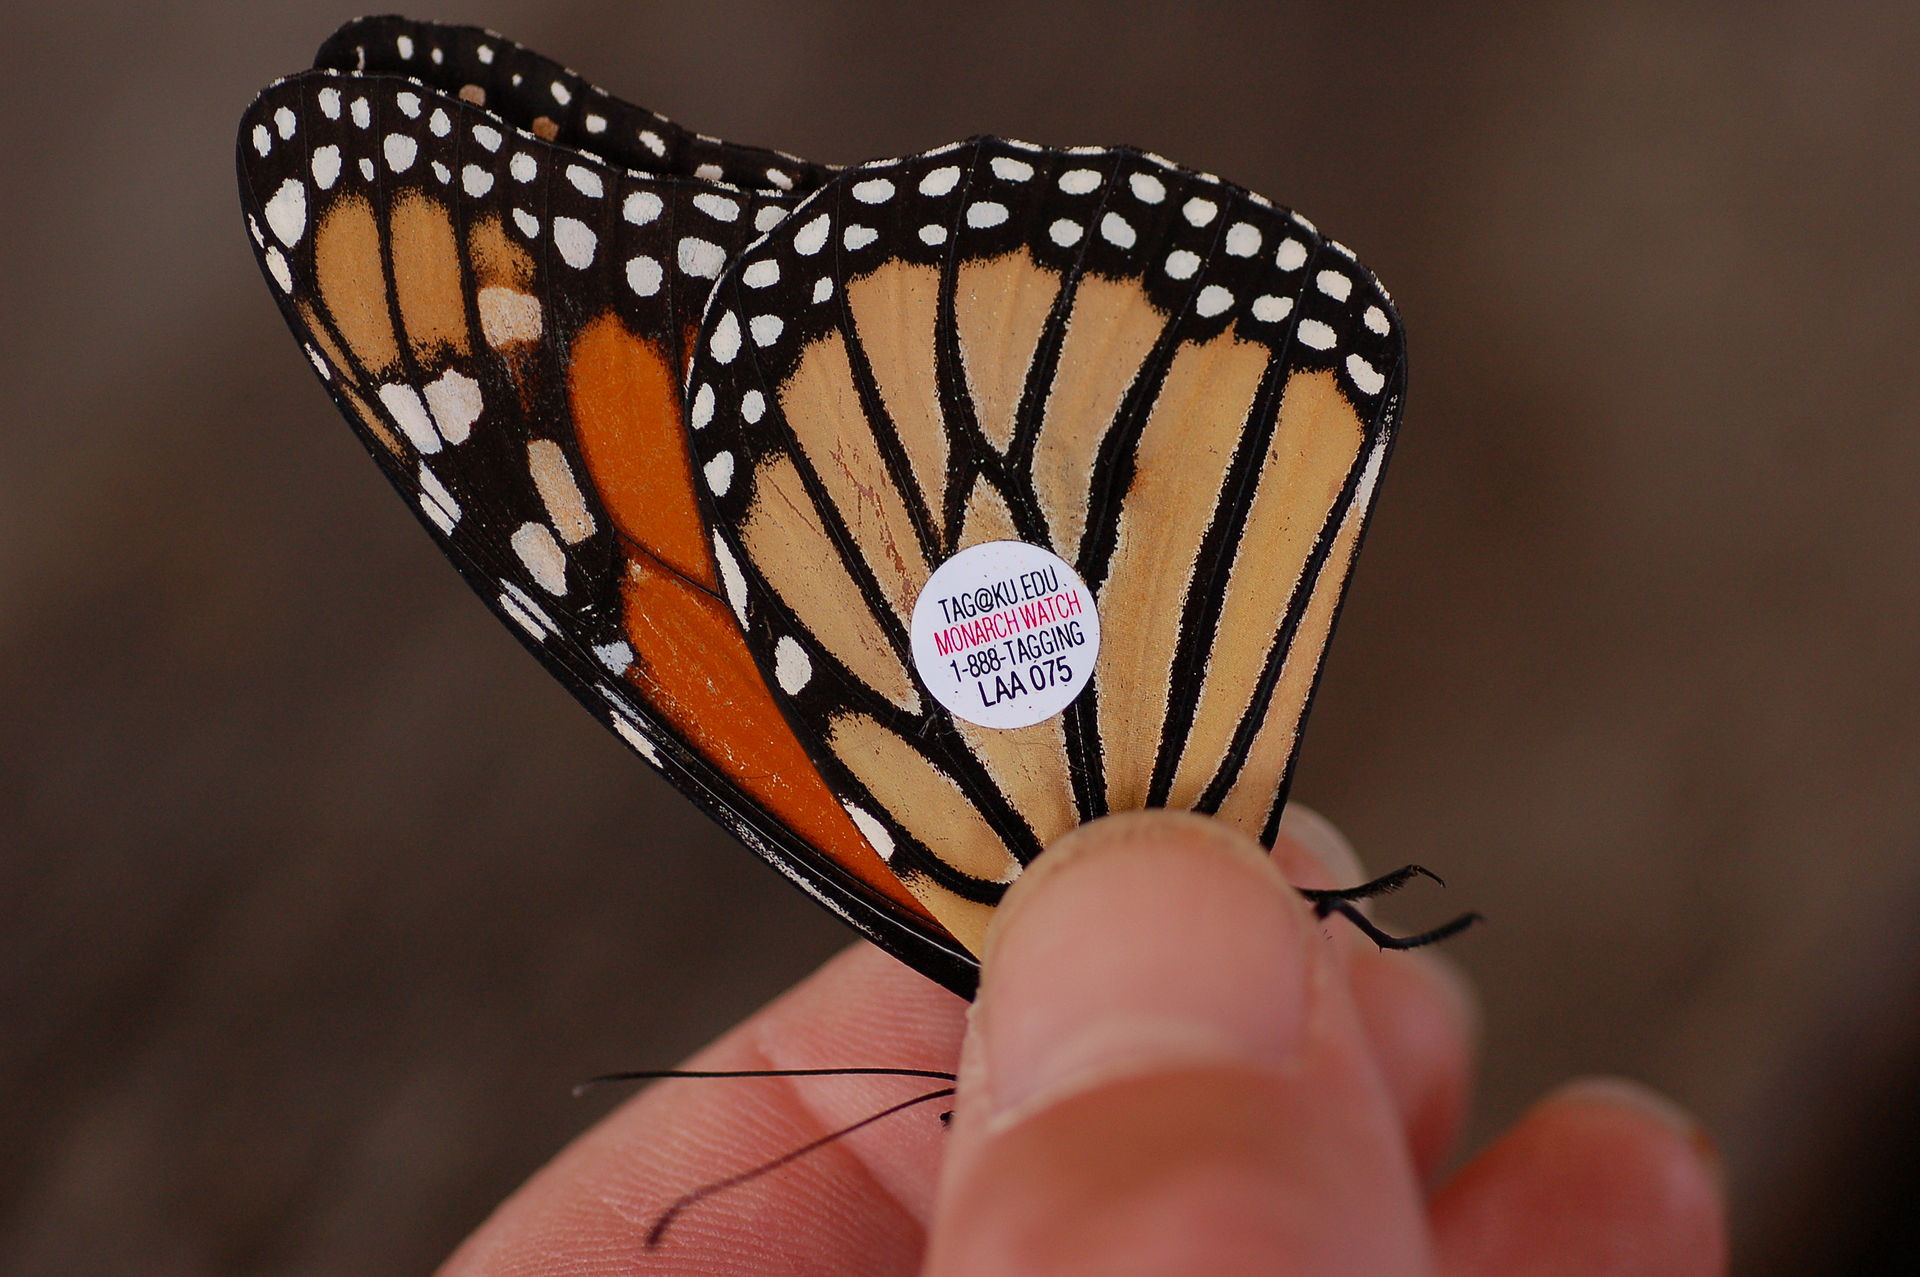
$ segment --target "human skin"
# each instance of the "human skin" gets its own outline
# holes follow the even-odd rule
[[[1011,888],[990,932],[977,1001],[970,1007],[867,945],[848,951],[686,1064],[693,1069],[787,1069],[865,1064],[958,1071],[959,1094],[872,1125],[774,1173],[695,1205],[650,1249],[646,1236],[668,1202],[939,1084],[894,1078],[668,1081],[641,1093],[575,1142],[498,1209],[446,1264],[446,1274],[769,1273],[984,1275],[1308,1273],[1478,1275],[1720,1274],[1727,1269],[1724,1204],[1710,1141],[1685,1112],[1632,1082],[1595,1078],[1562,1086],[1442,1183],[1435,1178],[1465,1119],[1476,1032],[1471,992],[1442,956],[1377,951],[1341,921],[1318,923],[1291,884],[1326,887],[1362,877],[1339,835],[1312,813],[1291,813],[1272,856],[1221,824],[1184,813],[1146,812],[1105,818],[1064,837]]]

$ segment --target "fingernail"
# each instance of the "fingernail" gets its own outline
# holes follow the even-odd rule
[[[996,1126],[1118,1077],[1207,1062],[1279,1069],[1295,1055],[1305,1034],[1311,954],[1303,906],[1257,845],[1215,822],[1181,813],[1150,812],[1100,820],[1059,841],[1010,891],[989,933],[975,1022],[989,1111]]]
[[[1335,886],[1350,886],[1364,881],[1366,876],[1361,862],[1350,843],[1334,825],[1318,812],[1302,804],[1290,803],[1285,807],[1278,835],[1295,843],[1315,857],[1328,872]]]
[[[1693,1114],[1671,1099],[1636,1081],[1619,1076],[1596,1076],[1572,1081],[1559,1088],[1554,1098],[1585,1100],[1633,1109],[1663,1125],[1691,1145],[1718,1182],[1724,1183],[1724,1165],[1717,1143],[1707,1129]]]

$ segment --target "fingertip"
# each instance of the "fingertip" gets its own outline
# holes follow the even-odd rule
[[[1422,1270],[1426,1255],[1418,1192],[1388,1099],[1370,1060],[1335,950],[1323,942],[1306,905],[1259,845],[1213,820],[1154,811],[1099,821],[1060,841],[1010,891],[989,937],[962,1073],[961,1102],[935,1216],[929,1272],[1215,1271],[1265,1268],[1277,1253],[1343,1260],[1378,1274]]]
[[[1713,1145],[1701,1124],[1683,1109],[1639,1084],[1613,1077],[1571,1082],[1540,1101],[1516,1125],[1460,1172],[1433,1202],[1434,1223],[1446,1273],[1551,1272],[1569,1277],[1626,1272],[1698,1277],[1725,1272],[1728,1252],[1724,1193]]]

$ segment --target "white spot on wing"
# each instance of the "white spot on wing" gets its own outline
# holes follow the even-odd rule
[[[692,202],[697,209],[708,216],[723,222],[732,222],[738,219],[740,207],[737,201],[714,193],[704,192],[694,196]]]
[[[1195,227],[1204,227],[1210,224],[1218,213],[1218,205],[1212,201],[1197,197],[1188,200],[1183,207],[1182,211],[1186,220]]]
[[[1058,188],[1065,193],[1075,195],[1090,193],[1098,188],[1101,183],[1101,175],[1097,170],[1081,168],[1067,171],[1058,178]]]
[[[396,173],[406,171],[412,164],[417,156],[418,144],[411,136],[398,133],[390,133],[383,141],[383,152],[388,166]]]
[[[1332,270],[1321,270],[1316,277],[1316,285],[1321,292],[1340,301],[1345,301],[1350,295],[1352,288],[1352,280],[1340,272]]]
[[[498,152],[504,138],[498,130],[486,124],[475,124],[472,129],[472,135],[486,149],[491,152]]]
[[[1293,306],[1293,298],[1266,294],[1256,298],[1251,305],[1251,313],[1255,319],[1264,322],[1277,322],[1290,314]]]
[[[724,496],[729,489],[734,472],[735,462],[733,454],[729,451],[720,451],[703,466],[703,473],[708,486],[716,495]]]
[[[660,197],[650,192],[632,192],[623,201],[623,217],[630,223],[636,225],[646,225],[655,220],[663,210],[663,203]]]
[[[341,113],[341,95],[337,89],[329,87],[321,90],[317,96],[317,100],[324,116],[330,120],[339,120]]]
[[[681,239],[677,251],[677,259],[681,270],[687,275],[698,278],[716,279],[725,263],[725,253],[719,246],[703,239],[689,236]]]
[[[823,213],[802,226],[795,234],[793,243],[796,251],[803,255],[813,255],[818,253],[825,244],[830,228],[830,217]]]
[[[423,510],[444,533],[450,533],[461,517],[461,507],[435,475],[422,462],[417,473],[420,504]]]
[[[1084,228],[1073,220],[1063,218],[1055,221],[1049,228],[1049,236],[1054,243],[1062,247],[1070,247],[1080,241],[1084,234]]]
[[[416,449],[424,454],[434,454],[442,448],[442,440],[434,427],[426,405],[412,386],[401,383],[390,383],[380,387],[377,396],[392,418]]]
[[[961,171],[958,166],[943,166],[926,174],[918,184],[917,189],[922,195],[938,197],[949,194],[957,185]]]
[[[1130,249],[1136,241],[1136,233],[1131,225],[1117,213],[1109,212],[1102,219],[1100,226],[1101,237],[1123,249]]]
[[[594,645],[592,650],[597,660],[614,675],[623,675],[634,663],[634,652],[630,645],[624,641],[616,641],[611,643]]]
[[[812,672],[810,658],[798,642],[789,636],[782,636],[775,645],[775,668],[776,680],[782,689],[791,696],[803,689],[810,680]]]
[[[966,211],[966,220],[969,226],[975,228],[988,228],[1004,224],[1008,219],[1008,210],[1004,204],[989,201],[972,204]]]
[[[883,861],[890,861],[895,849],[892,837],[883,824],[863,809],[852,803],[843,800],[842,804],[855,826]]]
[[[1148,173],[1134,173],[1129,178],[1129,185],[1134,196],[1143,202],[1156,205],[1166,198],[1166,187],[1160,179]]]
[[[1195,305],[1196,312],[1203,317],[1212,317],[1223,312],[1233,305],[1233,294],[1226,288],[1217,284],[1207,286],[1201,290]]]
[[[640,754],[651,764],[657,767],[661,766],[661,758],[655,745],[641,732],[640,728],[618,711],[611,715],[610,720],[614,729],[634,750]]]
[[[708,345],[709,352],[714,359],[723,365],[730,364],[738,354],[741,346],[741,331],[736,315],[731,310],[722,314],[716,323]]]
[[[553,226],[554,241],[564,262],[574,269],[584,269],[592,263],[597,245],[597,236],[585,223],[570,217],[561,216],[554,219]]]
[[[776,205],[768,205],[761,208],[756,212],[753,223],[756,230],[762,233],[768,232],[785,218],[785,210]]]
[[[531,182],[538,172],[538,164],[530,153],[521,152],[513,155],[509,162],[509,173],[514,180],[522,183]]]
[[[738,565],[725,541],[717,533],[712,537],[716,563],[729,604],[738,619],[745,625],[747,617],[747,604],[746,583]]]
[[[481,288],[475,299],[484,338],[496,349],[515,343],[536,341],[540,338],[543,328],[542,310],[538,299],[530,294],[498,286]]]
[[[992,159],[990,165],[993,173],[1003,180],[1022,182],[1029,180],[1034,174],[1034,167],[1030,163],[1010,157],[1002,157]]]
[[[766,404],[764,396],[759,390],[749,390],[742,396],[740,408],[742,419],[749,424],[757,424],[764,416]]]
[[[1389,332],[1390,324],[1384,312],[1378,306],[1369,306],[1364,313],[1363,320],[1366,327],[1375,334],[1384,336]]]
[[[778,315],[757,315],[749,322],[749,330],[756,345],[766,347],[776,341],[784,330],[784,322]]]
[[[466,164],[462,170],[462,187],[468,195],[476,198],[484,195],[495,185],[492,173],[475,164]]]
[[[1300,268],[1307,260],[1307,253],[1304,245],[1298,240],[1290,238],[1280,245],[1275,256],[1275,264],[1283,271],[1292,271]]]
[[[483,398],[478,382],[455,369],[450,369],[425,387],[425,400],[440,433],[448,442],[456,445],[465,441],[483,409]]]
[[[524,209],[516,207],[512,211],[512,217],[516,226],[524,236],[530,239],[535,238],[539,235],[540,225],[538,219],[532,214]]]
[[[1199,268],[1201,261],[1197,254],[1181,248],[1168,255],[1165,264],[1165,271],[1170,277],[1181,280],[1192,278]]]
[[[1356,386],[1363,392],[1369,395],[1377,395],[1385,385],[1384,376],[1358,354],[1350,354],[1345,362],[1346,371]]]
[[[267,202],[264,210],[267,224],[282,244],[290,247],[298,241],[305,229],[307,212],[306,187],[296,179],[289,178],[285,180],[275,193]]]
[[[1301,343],[1311,348],[1324,351],[1332,348],[1336,342],[1336,335],[1333,329],[1322,321],[1311,319],[1303,319],[1297,327],[1296,336]]]
[[[659,262],[647,255],[637,255],[627,262],[626,277],[630,287],[637,295],[643,297],[655,295],[663,284],[664,272]]]
[[[1261,235],[1257,228],[1246,222],[1240,222],[1231,227],[1225,237],[1225,248],[1229,255],[1239,257],[1249,257],[1258,252],[1261,244]]]
[[[780,277],[780,269],[777,261],[769,259],[754,262],[746,266],[742,272],[742,280],[748,287],[763,289],[777,283]]]
[[[855,199],[862,203],[872,205],[881,204],[892,198],[896,190],[894,183],[884,178],[871,178],[855,184],[852,188],[852,193]]]
[[[515,531],[510,540],[512,548],[534,582],[551,595],[562,596],[567,590],[565,554],[551,530],[543,523],[527,522]]]
[[[710,383],[702,383],[695,393],[690,411],[690,424],[693,429],[702,429],[713,420],[715,408],[715,393]]]
[[[291,109],[283,105],[276,110],[273,117],[275,129],[281,139],[290,139],[293,135],[296,125],[296,118]]]
[[[869,246],[878,239],[878,232],[872,228],[857,224],[848,224],[843,234],[843,244],[849,250],[857,250]]]
[[[565,172],[570,183],[583,194],[598,199],[604,195],[604,184],[600,174],[593,170],[580,165],[569,165]]]
[[[290,265],[278,248],[268,248],[263,256],[267,266],[275,281],[283,292],[292,293],[293,281]]]

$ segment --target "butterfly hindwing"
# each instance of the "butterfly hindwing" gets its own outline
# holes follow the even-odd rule
[[[1288,211],[1214,178],[1126,149],[1059,151],[984,139],[841,173],[732,264],[709,303],[688,386],[711,415],[693,435],[734,607],[785,711],[827,778],[900,877],[958,938],[976,946],[1003,887],[1055,836],[1104,812],[1165,805],[1212,812],[1271,842],[1304,714],[1397,416],[1405,357],[1392,303],[1349,252]],[[971,723],[936,702],[914,662],[910,630],[916,600],[933,572],[960,550],[1002,540],[1040,546],[1070,565],[1096,600],[1103,638],[1089,684],[1060,715],[1006,729]]]
[[[242,196],[255,246],[284,314],[335,399],[392,481],[476,590],[578,698],[642,755],[781,870],[910,963],[964,990],[973,965],[876,856],[790,732],[732,620],[695,488],[679,384],[698,310],[727,261],[786,214],[795,197],[687,177],[622,169],[582,150],[555,145],[462,98],[405,78],[318,70],[275,84],[249,109],[239,139]]]

